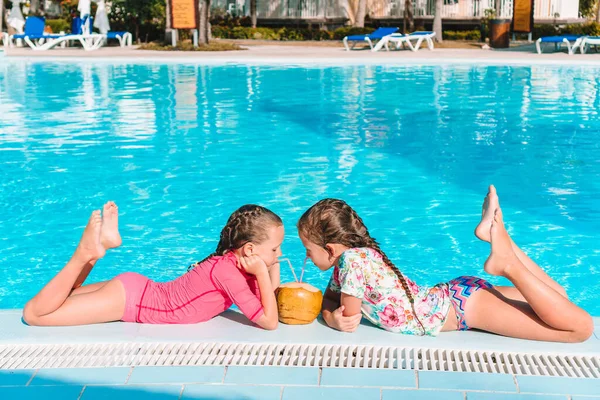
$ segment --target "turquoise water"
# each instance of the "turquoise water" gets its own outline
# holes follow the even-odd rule
[[[434,66],[285,67],[33,62],[6,59],[0,63],[0,197],[0,308],[20,307],[68,260],[91,211],[110,199],[118,202],[123,246],[108,253],[91,274],[90,281],[105,280],[130,269],[158,280],[172,280],[215,248],[219,232],[231,212],[244,203],[260,203],[281,215],[287,228],[283,252],[300,268],[304,254],[294,226],[302,212],[322,197],[343,197],[358,211],[391,259],[410,277],[423,284],[432,284],[465,274],[480,275],[490,247],[473,236],[488,183],[497,185],[508,226],[516,242],[566,288],[574,300],[593,314],[600,315],[600,296],[596,289],[600,264],[600,157],[600,68]],[[309,282],[323,288],[329,277],[310,265],[305,276]],[[283,280],[291,280],[291,273],[284,268]]]

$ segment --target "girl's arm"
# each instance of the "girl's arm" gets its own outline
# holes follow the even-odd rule
[[[245,270],[256,277],[260,293],[261,301],[263,308],[263,315],[254,322],[262,328],[268,330],[275,330],[278,325],[278,312],[276,300],[273,287],[271,283],[271,278],[268,270],[264,262],[257,256],[252,256],[248,257],[241,257],[240,262]]]
[[[340,303],[344,308],[343,315],[347,317],[350,316],[361,315],[361,310],[362,300],[353,296],[343,293],[341,295],[341,299]]]
[[[278,263],[274,265],[269,269],[269,274],[271,283],[273,290],[276,290],[280,285],[280,263]]]
[[[340,293],[335,292],[329,288],[327,288],[323,299],[322,308],[322,314],[323,318],[330,327],[332,325],[329,323],[331,315],[335,310],[339,308],[340,304]]]
[[[346,332],[354,332],[360,323],[362,316],[360,309],[361,300],[354,298],[353,299],[358,300],[358,311],[351,313],[347,312],[346,303],[351,307],[355,306],[349,303],[345,298],[353,298],[345,294],[336,293],[329,288],[327,288],[324,298],[322,308],[322,316],[328,326],[334,329]]]

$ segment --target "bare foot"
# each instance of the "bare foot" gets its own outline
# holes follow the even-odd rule
[[[101,243],[106,250],[118,247],[122,242],[118,229],[118,207],[114,202],[110,201],[104,204],[101,234]]]
[[[482,207],[482,218],[475,230],[475,234],[479,239],[483,241],[490,242],[490,230],[492,225],[492,221],[494,216],[494,212],[499,206],[499,200],[494,186],[490,185]]]
[[[484,264],[485,271],[491,275],[501,276],[505,276],[507,268],[519,264],[520,262],[512,247],[511,239],[503,224],[502,213],[499,207],[495,209],[490,231],[491,235],[491,253],[490,255]]]
[[[81,239],[75,252],[75,255],[85,262],[88,262],[100,259],[105,255],[105,250],[100,241],[100,236],[102,224],[102,220],[99,209],[92,213]]]

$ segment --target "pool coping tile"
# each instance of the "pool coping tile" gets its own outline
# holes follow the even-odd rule
[[[27,386],[35,375],[37,371],[34,369],[29,369],[25,370],[0,370],[0,387],[7,386]]]
[[[596,396],[600,394],[600,379],[596,378],[575,378],[567,377],[518,375],[516,378],[521,393],[529,393],[552,394],[588,396]]]
[[[111,398],[111,393],[118,398],[128,397],[134,400],[145,397],[143,394],[147,395],[150,397],[168,397],[173,400],[177,400],[180,398],[183,388],[183,384],[137,384],[133,385],[123,384],[117,385],[86,385],[81,395],[80,400],[88,400],[92,398],[101,399]],[[136,395],[136,392],[143,392]]]
[[[317,367],[302,367],[268,366],[229,366],[225,375],[224,384],[286,385],[304,385],[315,386],[319,384],[320,369]]]
[[[512,393],[517,393],[517,388],[513,375],[507,374],[472,372],[424,371],[418,371],[418,389],[428,389],[470,391],[490,391]]]
[[[92,368],[55,368],[39,369],[30,382],[30,386],[53,385],[114,385],[125,384],[132,369],[131,367],[96,367]]]
[[[416,398],[416,400],[429,400],[433,399],[448,400],[464,400],[466,391],[435,389],[396,389],[386,388],[382,390],[382,395],[381,400],[390,400],[398,398],[401,400],[412,400]],[[401,393],[406,393],[406,396],[402,396]],[[431,397],[436,395],[440,395],[440,397]]]
[[[77,385],[50,385],[28,386],[0,386],[0,398],[10,400],[18,398],[22,400],[33,399],[35,400],[42,399],[78,400],[80,398],[85,386],[81,384]],[[4,397],[8,391],[18,395],[12,395],[9,397]],[[65,397],[65,392],[68,392],[68,397]],[[61,395],[56,395],[61,392]]]
[[[214,392],[220,394],[220,398],[223,398],[223,395],[230,395],[224,398],[229,399],[232,394],[234,399],[239,399],[240,394],[247,396],[249,393],[251,399],[264,400],[280,400],[283,389],[283,386],[279,385],[247,385],[225,384],[212,385],[210,384],[185,384],[180,399],[182,400],[189,399],[193,399],[195,395],[210,395]],[[260,397],[256,398],[251,395],[259,395]]]
[[[281,400],[295,400],[318,399],[327,398],[332,399],[359,400],[381,400],[381,389],[374,387],[360,387],[308,386],[284,386]]]
[[[226,369],[224,366],[138,366],[134,368],[126,383],[129,384],[176,383],[184,384],[187,383],[223,383]]]
[[[320,386],[326,386],[341,387],[345,386],[360,387],[392,387],[411,388],[416,389],[416,374],[414,370],[384,369],[346,368],[333,367],[331,368],[327,367],[322,369],[320,382]]]

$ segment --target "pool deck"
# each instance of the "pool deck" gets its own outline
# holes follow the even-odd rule
[[[240,314],[230,311],[206,323],[194,325],[152,325],[121,323],[59,328],[29,327],[22,323],[20,310],[2,310],[0,314],[0,399],[32,399],[39,398],[82,399],[110,398],[231,399],[331,399],[342,398],[346,400],[437,399],[451,400],[476,399],[519,399],[523,400],[600,398],[600,378],[539,376],[504,373],[466,372],[449,372],[437,370],[322,366],[286,366],[284,362],[273,362],[266,366],[253,366],[227,362],[185,363],[163,362],[159,360],[170,344],[175,347],[193,343],[258,344],[275,346],[278,350],[291,345],[317,345],[321,348],[337,345],[377,346],[465,351],[483,350],[494,357],[502,357],[499,353],[537,354],[583,356],[594,359],[594,368],[600,374],[600,318],[595,318],[596,334],[587,341],[579,344],[558,344],[511,339],[480,332],[457,332],[443,333],[436,338],[407,336],[389,333],[366,324],[350,335],[327,328],[320,320],[304,326],[289,326],[281,324],[276,331],[264,331],[248,324]],[[81,348],[87,345],[110,348],[127,344],[140,348],[155,344],[163,346],[156,362],[146,360],[144,366],[134,362],[123,362],[117,366],[99,367],[92,365],[76,368],[52,368],[51,358],[43,361],[51,367],[14,369],[15,365],[7,365],[6,360],[21,347],[33,346],[37,349],[59,345]],[[69,356],[72,361],[78,352],[73,350]],[[36,358],[35,351],[31,351],[28,358]],[[101,350],[95,350],[94,358]]]
[[[492,65],[529,65],[533,64],[600,65],[600,54],[593,51],[583,54],[568,55],[564,52],[536,54],[532,43],[521,47],[502,50],[464,49],[454,49],[442,48],[431,51],[425,48],[415,52],[407,50],[371,52],[367,49],[345,51],[343,47],[326,47],[299,45],[242,45],[248,50],[220,52],[190,52],[172,51],[166,52],[130,49],[124,49],[117,47],[104,47],[96,51],[88,52],[78,48],[56,49],[49,51],[33,51],[28,48],[5,48],[6,57],[24,57],[34,59],[55,58],[100,59],[110,62],[126,60],[186,63],[311,63],[344,65],[361,64],[385,65],[390,64],[433,64],[462,63]]]

